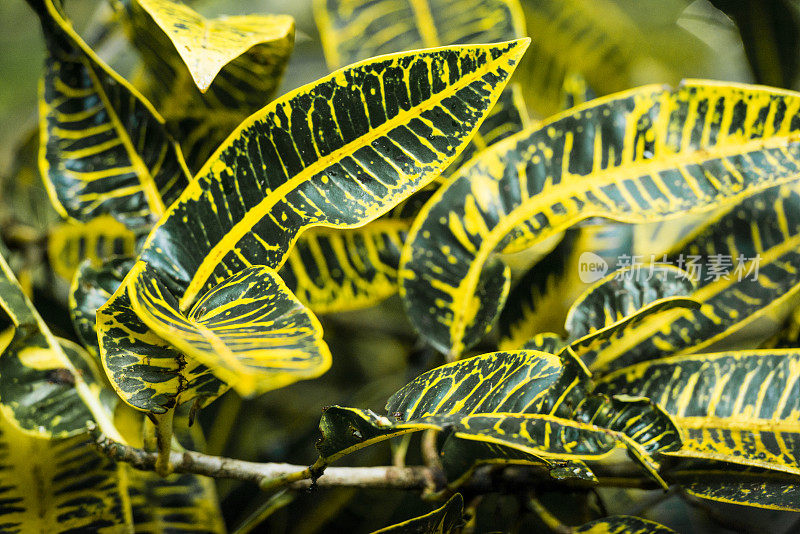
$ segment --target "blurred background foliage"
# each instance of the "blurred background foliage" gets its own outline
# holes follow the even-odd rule
[[[800,89],[800,0],[523,0],[528,31],[534,40],[517,75],[533,118],[559,110],[563,77],[579,72],[599,96],[648,82],[674,84],[683,78],[699,77]],[[207,430],[208,452],[248,460],[309,464],[315,459],[314,445],[321,408],[329,404],[369,407],[381,412],[383,400],[416,375],[441,363],[441,356],[419,345],[396,296],[374,309],[322,318],[327,340],[335,356],[331,370],[319,380],[301,382],[253,400],[242,400],[230,391],[203,413],[201,422]],[[41,181],[24,146],[36,143],[37,85],[45,55],[37,20],[23,0],[1,0],[0,9],[0,171],[2,195],[15,199],[14,216],[24,215],[23,226],[3,226],[3,239],[13,246],[14,240],[35,239],[53,218]],[[273,514],[260,528],[264,531],[301,533],[350,531],[367,532],[430,510],[414,493],[378,490],[330,489],[296,495],[291,503]],[[697,503],[697,508],[669,494],[657,496],[644,510],[638,490],[612,489],[598,496],[609,513],[641,515],[683,532],[718,530],[735,526],[738,530],[760,532],[759,525],[770,524],[773,532],[791,532],[796,519],[792,514]],[[293,15],[297,25],[296,46],[280,92],[285,92],[327,74],[310,0],[197,0],[190,4],[205,16],[272,13]],[[136,63],[121,34],[103,34],[111,13],[106,2],[83,0],[66,3],[82,34],[100,40],[99,53],[122,73],[129,74]],[[44,257],[16,258],[34,268],[25,283],[57,335],[74,339],[66,309],[66,283],[50,274]],[[538,531],[542,526],[517,498],[491,494],[480,501],[484,524],[476,525],[476,531]],[[233,527],[262,503],[266,496],[239,482],[217,481],[226,522]],[[389,448],[371,448],[347,458],[341,465],[385,465],[391,462]],[[585,501],[565,492],[542,498],[567,517],[580,514]],[[412,446],[406,462],[419,464],[418,447]],[[590,519],[591,509],[584,509],[585,521]]]

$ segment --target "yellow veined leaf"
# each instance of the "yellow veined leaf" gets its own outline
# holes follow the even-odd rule
[[[459,492],[450,498],[444,505],[427,514],[375,531],[373,534],[448,534],[459,532],[464,523],[463,514],[463,498]]]
[[[81,264],[71,282],[68,304],[72,323],[78,338],[86,349],[94,356],[99,356],[99,346],[97,336],[97,323],[96,314],[98,309],[116,292],[125,276],[133,267],[135,263],[135,258],[123,257],[110,258],[97,265],[88,260]]]
[[[594,369],[605,371],[650,359],[725,347],[728,340],[750,336],[757,342],[770,334],[769,321],[779,324],[800,300],[800,274],[800,256],[797,252],[800,241],[800,188],[796,183],[769,189],[752,197],[724,212],[720,212],[678,244],[668,256],[672,264],[680,264],[698,283],[698,289],[690,296],[703,304],[697,310],[676,310],[644,322],[584,354],[585,362]]]
[[[601,272],[589,272],[590,268],[602,269],[604,265],[613,265],[620,256],[631,255],[633,226],[629,225],[614,225],[604,226],[594,225],[568,230],[558,245],[525,273],[511,290],[498,320],[499,346],[501,350],[515,350],[527,343],[534,335],[548,331],[566,336],[564,325],[569,309],[575,300]]]
[[[279,86],[294,44],[294,23],[291,17],[282,15],[250,15],[207,20],[186,6],[168,0],[148,0],[144,1],[116,0],[112,4],[122,17],[132,41],[144,59],[141,84],[145,93],[163,114],[172,133],[180,143],[191,171],[196,172],[232,131],[247,117],[268,103]],[[207,53],[209,49],[215,52],[210,59]]]
[[[227,65],[255,47],[267,43],[280,43],[288,38],[294,29],[294,20],[288,16],[257,16],[227,17],[211,20],[206,19],[189,7],[181,3],[170,0],[135,0],[152,18],[170,39],[183,60],[201,92],[206,92],[220,71]]]
[[[713,501],[774,510],[799,512],[800,480],[796,474],[740,466],[727,463],[703,460],[694,462],[670,470],[669,477],[671,481],[680,485],[684,491],[691,495]]]
[[[632,516],[617,515],[595,520],[575,528],[573,532],[583,534],[675,534],[675,531],[655,522]]]
[[[181,313],[177,299],[159,279],[157,273],[140,261],[131,272],[134,277],[133,289],[129,290],[133,311],[159,336],[188,357],[210,367],[215,376],[244,396],[279,388],[299,380],[317,377],[330,368],[330,352],[322,337],[322,328],[315,316],[296,299],[276,273],[267,267],[252,267],[242,271],[223,282],[204,295],[186,315]]]
[[[134,256],[136,244],[136,234],[112,216],[108,215],[103,215],[84,223],[66,221],[50,229],[47,246],[50,263],[54,271],[66,280],[71,280],[81,263],[87,259],[97,264],[112,256]]]
[[[397,292],[397,271],[401,249],[412,221],[406,219],[382,218],[358,229],[340,230],[325,228],[315,228],[303,233],[291,250],[287,260],[278,273],[298,299],[316,313],[329,313],[370,307]]]
[[[246,121],[222,147],[150,234],[140,257],[179,301],[181,314],[216,285],[252,264],[280,268],[299,233],[312,226],[353,227],[365,224],[385,212],[434,178],[461,150],[499,94],[528,40],[522,40],[503,44],[456,47],[387,56],[351,66],[277,100]],[[131,275],[98,313],[101,350],[108,371],[108,350],[129,373],[157,355],[168,374],[184,367],[180,355],[162,350],[166,343],[148,329],[130,309],[129,295],[136,277]],[[174,374],[159,380],[159,391],[174,401],[180,381]],[[128,389],[144,396],[149,389],[140,381]],[[312,130],[298,118],[311,116]],[[124,372],[118,377],[137,381]],[[137,405],[154,405],[151,398]],[[431,85],[412,83],[427,79]],[[131,394],[126,394],[125,402],[133,402]]]
[[[55,533],[82,532],[112,533],[133,531],[126,473],[123,466],[115,463],[94,449],[85,435],[64,439],[47,439],[28,435],[0,417],[0,445],[3,451],[0,461],[3,473],[3,497],[5,504],[0,511],[0,522],[8,532],[51,532]]]
[[[682,214],[710,211],[728,202],[732,204],[769,187],[798,179],[798,170],[795,111],[800,107],[800,98],[794,93],[743,85],[728,85],[714,82],[688,81],[676,89],[648,86],[593,101],[546,120],[541,127],[512,136],[486,151],[439,189],[414,224],[401,258],[401,292],[416,330],[439,349],[456,356],[483,337],[503,305],[508,291],[508,270],[495,255],[511,242],[535,244],[589,217],[601,217],[634,224]]]
[[[333,69],[374,56],[402,51],[458,44],[499,42],[526,36],[523,13],[517,0],[403,0],[396,2],[388,0],[358,0],[351,2],[340,0],[314,0],[314,15],[319,28],[324,52],[329,66]]]
[[[50,331],[21,289],[4,259],[0,256],[0,364],[0,401],[0,410],[4,418],[28,434],[51,437],[63,437],[85,432],[87,422],[93,420],[106,434],[115,438],[119,437],[113,425],[109,411],[113,406],[112,399],[103,393],[102,378],[88,356],[76,345],[68,344],[63,347]]]
[[[800,399],[796,394],[800,377],[800,355],[795,349],[768,351],[749,351],[681,356],[644,362],[609,373],[597,381],[595,391],[608,394],[633,394],[649,398],[669,414],[684,434],[683,449],[668,454],[679,457],[709,459],[796,474],[800,474],[800,426],[798,422]]]
[[[45,12],[41,14],[48,50],[44,80],[41,87],[40,106],[41,145],[39,163],[52,202],[61,216],[81,221],[88,221],[100,215],[112,215],[130,228],[139,227],[158,218],[189,182],[189,174],[179,148],[167,133],[163,119],[146,99],[101,60],[81,39],[51,0],[43,0]]]

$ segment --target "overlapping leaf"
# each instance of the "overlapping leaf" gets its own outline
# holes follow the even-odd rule
[[[646,222],[683,213],[708,211],[798,177],[798,144],[793,140],[798,124],[794,119],[800,100],[795,93],[691,80],[676,89],[648,86],[590,102],[550,119],[539,128],[513,136],[492,147],[438,191],[414,225],[401,260],[401,290],[412,321],[420,333],[442,351],[458,354],[483,336],[502,307],[508,291],[508,269],[495,256],[510,243],[534,244],[588,217],[602,217],[628,222]]]
[[[112,399],[104,395],[102,389],[102,377],[89,357],[79,347],[68,344],[63,348],[47,327],[19,286],[4,259],[0,256],[0,376],[5,377],[0,383],[0,406],[7,420],[29,434],[63,437],[86,431],[86,422],[93,420],[110,436],[117,436],[110,419],[109,409]]]
[[[681,263],[699,285],[691,297],[703,303],[701,308],[694,310],[677,310],[643,322],[586,355],[586,362],[598,370],[610,370],[650,359],[700,351],[732,337],[750,335],[757,339],[770,333],[768,324],[758,324],[758,320],[781,321],[798,302],[800,287],[800,256],[797,252],[800,241],[800,189],[794,184],[764,191],[710,220],[676,246],[669,256],[674,265]],[[759,334],[755,328],[763,328],[766,334]]]
[[[464,525],[463,512],[463,498],[459,492],[450,498],[444,505],[427,514],[376,531],[372,534],[386,533],[405,534],[448,534],[460,531],[460,527]]]
[[[93,264],[98,264],[113,256],[133,256],[135,252],[137,235],[111,216],[103,215],[84,223],[77,223],[69,221],[60,224],[52,228],[49,233],[47,246],[50,263],[54,271],[66,280],[71,280],[80,265],[84,260],[89,259]]]
[[[155,220],[181,192],[188,182],[189,174],[179,148],[167,133],[164,121],[146,99],[102,61],[81,39],[51,0],[44,0],[41,14],[48,52],[40,102],[40,127],[42,134],[40,166],[52,202],[62,216],[80,221],[88,221],[100,215],[113,215],[131,229]]]
[[[196,172],[239,123],[269,102],[279,85],[294,44],[294,22],[291,17],[283,15],[252,15],[206,19],[185,5],[169,0],[121,0],[113,3],[126,21],[132,41],[142,55],[146,66],[142,82],[146,93],[165,116],[170,130],[180,142],[191,170]]]
[[[800,377],[800,355],[793,349],[771,351],[747,351],[674,357],[645,362],[618,370],[604,376],[597,382],[596,391],[608,394],[632,394],[647,397],[669,413],[684,435],[684,449],[669,454],[682,457],[711,459],[800,475],[800,449],[800,398],[797,394]]]
[[[62,439],[45,439],[31,436],[21,432],[4,419],[0,424],[0,464],[3,474],[3,482],[0,494],[4,504],[0,510],[0,523],[7,532],[123,532],[132,531],[126,476],[122,467],[116,464],[91,447],[85,436]]]
[[[150,234],[140,257],[179,301],[182,313],[213,287],[253,264],[279,268],[300,231],[316,225],[344,228],[361,225],[378,216],[434,178],[458,154],[494,102],[524,50],[526,40],[501,44],[449,48],[389,56],[352,66],[281,98],[247,120],[217,153]],[[128,383],[125,401],[159,390],[160,402],[173,403],[180,383],[175,374],[186,365],[182,356],[162,350],[165,345],[130,309],[129,292],[135,276],[131,276],[99,312],[100,343],[106,361],[111,351],[124,371],[119,378],[133,379],[128,373],[157,356],[168,375],[152,374],[138,384]],[[153,405],[152,399],[138,403]]]
[[[176,298],[148,265],[140,261],[132,270],[134,288],[131,292],[132,308],[147,326],[163,339],[189,357],[212,368],[215,376],[245,396],[279,388],[301,379],[314,378],[328,370],[331,360],[329,349],[322,339],[322,328],[315,316],[297,300],[273,270],[263,266],[244,269],[205,294],[186,315],[181,313]]]

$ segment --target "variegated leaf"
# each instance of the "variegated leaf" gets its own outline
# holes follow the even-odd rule
[[[170,131],[180,142],[190,169],[195,173],[232,131],[245,119],[270,101],[279,85],[294,45],[295,27],[291,17],[283,15],[252,15],[206,19],[188,7],[170,0],[114,0],[112,4],[122,16],[134,44],[141,54],[145,64],[142,83],[144,92],[164,115]]]
[[[417,331],[440,350],[456,355],[479,340],[492,324],[508,294],[509,273],[496,254],[511,243],[535,244],[588,217],[602,217],[632,223],[651,221],[683,213],[710,211],[728,202],[732,204],[769,187],[798,179],[798,144],[795,140],[800,97],[794,93],[749,86],[690,80],[674,90],[658,86],[643,87],[587,103],[548,120],[539,127],[513,136],[487,150],[437,192],[414,223],[401,260],[401,292]]]
[[[797,394],[800,377],[800,354],[794,349],[770,351],[749,351],[681,356],[645,362],[612,372],[598,379],[595,391],[610,394],[630,394],[649,398],[670,414],[684,435],[683,449],[667,453],[678,457],[711,459],[800,475],[800,398]]]
[[[618,515],[595,520],[580,526],[574,530],[575,533],[586,534],[675,534],[675,531],[655,522],[637,517]]]
[[[60,224],[50,229],[47,246],[50,263],[54,271],[66,280],[72,280],[73,276],[83,261],[87,259],[96,265],[113,256],[134,256],[137,238],[136,234],[110,215],[102,215],[85,223],[79,223],[68,221]]]
[[[118,437],[110,416],[114,399],[104,395],[102,377],[92,361],[77,345],[67,343],[64,348],[50,331],[19,286],[4,259],[0,255],[0,377],[0,408],[5,418],[22,430],[33,435],[63,437],[85,432],[87,422],[94,420],[109,436]]]
[[[137,228],[158,218],[188,183],[189,174],[179,148],[167,133],[163,119],[145,98],[100,59],[81,39],[51,0],[43,0],[45,11],[41,14],[48,50],[45,75],[40,96],[40,126],[42,133],[40,168],[53,204],[62,216],[80,221],[88,221],[100,215],[112,215],[130,228]]]
[[[499,94],[526,45],[526,39],[502,44],[449,48],[389,56],[351,66],[285,96],[248,119],[226,143],[151,232],[140,257],[179,301],[181,314],[217,284],[252,265],[280,268],[299,233],[312,226],[354,227],[371,221],[433,179],[461,150]],[[102,351],[113,350],[121,365],[132,369],[160,353],[161,366],[173,372],[183,367],[179,355],[161,350],[159,340],[129,308],[128,293],[136,276],[129,275],[122,287],[98,313],[107,319],[99,322]],[[174,400],[180,381],[165,377],[156,389]],[[128,402],[134,389],[139,396],[156,390],[141,383],[124,395]]]
[[[215,376],[243,395],[251,395],[282,387],[298,380],[317,377],[328,370],[331,360],[329,349],[322,339],[322,329],[318,320],[298,301],[276,273],[267,267],[250,267],[229,278],[205,294],[188,313],[182,315],[176,298],[146,263],[138,262],[131,272],[133,276],[133,289],[129,290],[133,310],[152,331],[190,359],[210,367]],[[103,336],[104,348],[115,341],[111,337]]]
[[[427,514],[376,531],[372,534],[449,534],[459,532],[464,523],[463,514],[463,498],[460,493],[456,493],[442,506]]]
[[[401,250],[411,224],[409,219],[394,219],[384,217],[361,228],[346,230],[315,228],[304,233],[293,247],[279,274],[291,291],[306,305],[316,313],[328,313],[370,307],[397,292],[397,270]]]
[[[45,439],[28,435],[0,417],[0,449],[0,467],[3,473],[0,494],[4,504],[0,509],[0,523],[5,532],[37,532],[60,533],[89,532],[107,533],[132,532],[132,521],[127,491],[127,478],[124,468],[110,460],[94,449],[85,436],[62,439]]]
[[[607,371],[650,359],[727,347],[721,344],[732,338],[750,335],[757,341],[771,333],[769,322],[780,322],[800,300],[800,187],[794,184],[770,189],[748,199],[726,212],[719,213],[678,244],[669,256],[674,264],[681,265],[699,285],[690,297],[704,304],[697,310],[676,310],[643,322],[619,336],[585,354],[586,362],[599,371]]]

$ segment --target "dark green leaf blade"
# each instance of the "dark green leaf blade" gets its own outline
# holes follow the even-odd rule
[[[463,513],[463,498],[459,492],[450,498],[444,505],[427,514],[376,531],[372,534],[386,533],[405,534],[449,534],[461,531],[460,527],[464,524]]]

